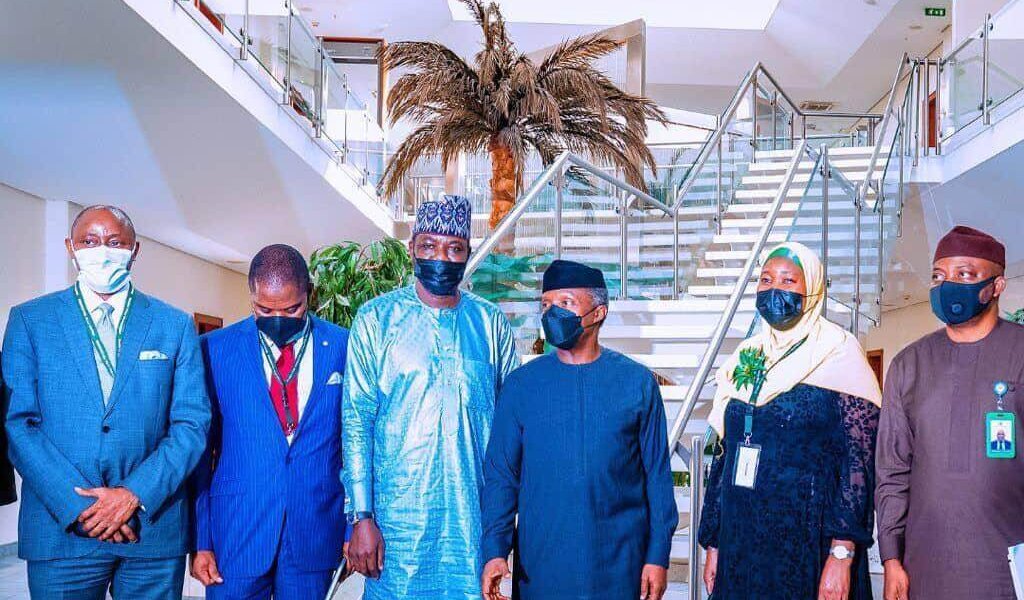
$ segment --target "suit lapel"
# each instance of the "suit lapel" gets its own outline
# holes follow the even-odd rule
[[[276,445],[282,450],[287,452],[288,444],[281,428],[279,419],[274,409],[264,366],[264,358],[259,340],[259,333],[255,325],[255,319],[250,315],[242,332],[243,338],[238,345],[247,374],[241,381],[255,381],[253,389],[259,391],[254,395],[255,403],[259,405],[253,408],[257,411],[263,412],[268,421],[272,437],[277,439]]]
[[[105,408],[108,415],[120,397],[127,382],[138,365],[138,357],[148,333],[152,319],[151,304],[148,297],[136,290],[134,294],[134,298],[128,314],[122,341],[122,345],[118,353],[114,379],[109,399]]]
[[[311,346],[308,350],[312,352],[313,366],[312,373],[313,379],[308,397],[301,415],[295,435],[292,441],[292,446],[294,446],[303,429],[304,424],[309,418],[315,409],[323,395],[331,363],[331,354],[334,350],[324,336],[324,328],[313,318]]]
[[[72,289],[69,288],[60,294],[63,304],[58,312],[60,322],[69,348],[69,353],[76,365],[85,384],[85,393],[101,410],[103,407],[102,390],[100,384],[92,344],[89,338],[87,328]]]

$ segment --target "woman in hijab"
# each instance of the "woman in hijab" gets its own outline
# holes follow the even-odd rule
[[[856,338],[824,317],[825,287],[820,259],[799,243],[783,243],[770,253],[758,281],[757,308],[764,322],[760,332],[745,340],[716,374],[717,390],[709,420],[719,439],[709,478],[698,539],[707,552],[704,581],[713,600],[871,600],[866,554],[873,532],[874,445],[882,393]]]

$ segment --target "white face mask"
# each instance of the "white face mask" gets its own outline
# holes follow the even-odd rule
[[[74,250],[75,262],[79,270],[78,281],[99,294],[113,294],[125,288],[130,282],[130,273],[129,269],[133,254],[132,250],[113,248],[104,245]]]

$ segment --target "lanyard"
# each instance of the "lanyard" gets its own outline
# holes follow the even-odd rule
[[[807,338],[806,336],[788,350],[775,362],[771,366],[759,373],[752,390],[749,402],[747,402],[746,410],[744,418],[744,444],[749,445],[752,434],[752,428],[754,409],[760,392],[769,372],[792,354],[806,342]]]
[[[98,331],[85,303],[80,287],[80,282],[73,287],[78,306],[86,324],[89,336],[95,352],[99,357],[101,363],[112,379],[115,375],[115,367],[109,356],[107,349],[100,339]],[[115,359],[121,348],[126,321],[133,303],[134,295],[134,288],[130,286],[123,311],[116,328]]]
[[[298,374],[302,359],[306,351],[311,334],[308,318],[307,323],[301,337],[302,341],[291,369],[285,378],[282,378],[277,368],[276,361],[269,345],[262,334],[258,333],[261,349],[270,366],[272,376],[282,388],[282,403],[286,421],[286,427],[288,436],[296,430],[296,424],[291,414],[288,393],[288,386]]]

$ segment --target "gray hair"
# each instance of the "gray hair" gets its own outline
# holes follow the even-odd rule
[[[74,231],[82,219],[89,213],[96,211],[106,211],[110,213],[130,232],[133,239],[137,239],[136,231],[133,222],[126,212],[116,206],[96,204],[88,206],[82,209],[75,218],[72,223],[69,235],[73,235]]]
[[[607,288],[588,288],[587,291],[590,295],[593,307],[602,306],[607,306],[609,303],[609,294]]]

